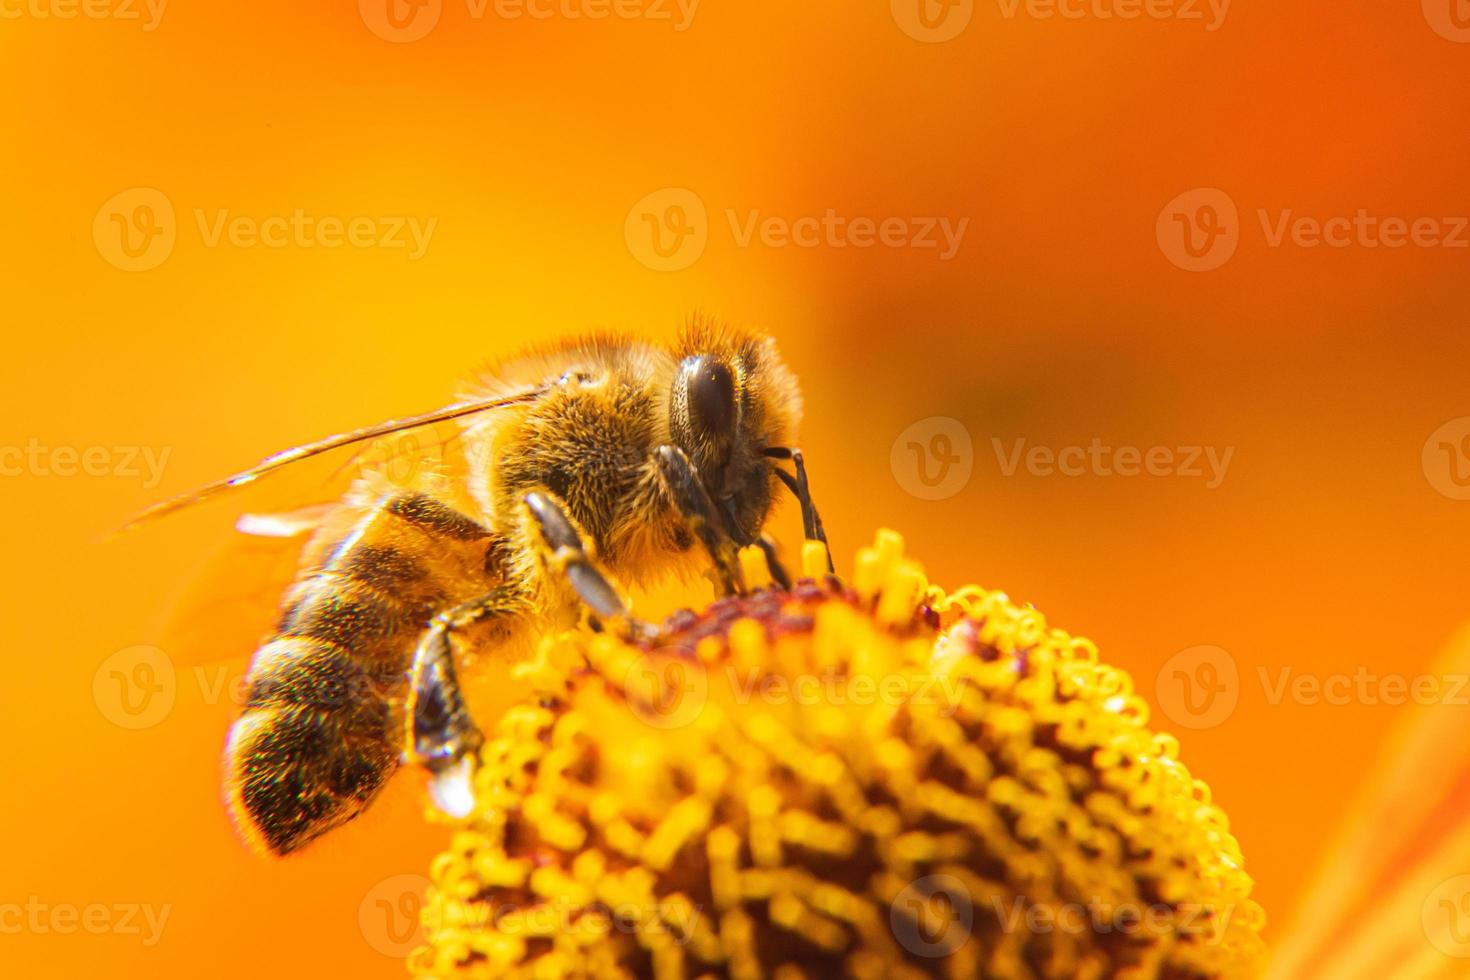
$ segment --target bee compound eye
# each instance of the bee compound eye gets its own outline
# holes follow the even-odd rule
[[[727,444],[736,424],[734,378],[729,368],[723,363],[713,358],[701,356],[686,359],[681,368],[691,423],[700,435],[722,446]]]

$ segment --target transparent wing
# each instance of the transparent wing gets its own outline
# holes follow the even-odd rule
[[[419,415],[386,421],[291,448],[269,456],[247,469],[149,507],[124,524],[118,531],[123,532],[207,499],[217,494],[248,485],[263,477],[297,462],[348,446],[359,446],[371,451],[376,444],[390,448],[397,444],[396,438],[412,431],[494,409],[536,401],[549,387],[541,385],[518,392],[457,404]],[[414,459],[413,454],[404,453],[399,456],[408,463]]]
[[[235,533],[213,547],[183,576],[181,588],[161,605],[160,645],[178,665],[214,664],[239,660],[238,670],[229,670],[223,682],[232,683],[235,675],[243,674],[245,659],[276,627],[283,595],[298,573],[303,550],[314,532],[337,505],[323,504],[286,513],[244,515],[238,523],[247,533]],[[200,678],[201,685],[224,696],[232,692],[210,673]]]

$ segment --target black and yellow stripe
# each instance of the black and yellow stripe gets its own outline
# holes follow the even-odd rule
[[[278,854],[290,852],[354,816],[373,799],[396,768],[402,749],[400,710],[414,648],[434,613],[482,592],[495,582],[488,557],[492,539],[489,530],[425,494],[404,494],[347,515],[346,531],[324,532],[309,546],[299,579],[286,594],[276,634],[257,650],[251,667],[246,708],[232,730],[226,753],[230,802],[240,829],[254,846]]]

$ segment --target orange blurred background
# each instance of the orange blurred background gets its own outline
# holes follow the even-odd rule
[[[3,323],[1,445],[37,451],[0,457],[8,651],[0,708],[9,753],[0,823],[0,909],[43,905],[41,928],[0,917],[0,969],[8,976],[401,975],[402,939],[373,924],[396,876],[424,874],[446,831],[421,822],[421,784],[406,775],[369,815],[295,860],[267,863],[238,845],[219,800],[218,754],[234,708],[217,683],[244,671],[249,646],[198,665],[180,656],[172,709],[147,728],[120,727],[93,681],[117,652],[158,643],[170,600],[255,498],[221,502],[103,545],[101,538],[137,508],[303,440],[442,403],[469,370],[531,341],[606,326],[666,337],[694,310],[772,332],[803,381],[809,410],[803,441],[840,565],[883,524],[900,529],[937,582],[1005,588],[1125,666],[1232,820],[1277,941],[1333,826],[1399,709],[1357,697],[1342,705],[1272,697],[1263,676],[1417,673],[1470,614],[1470,505],[1456,498],[1465,454],[1424,448],[1441,424],[1468,415],[1470,250],[1445,244],[1385,247],[1355,227],[1342,248],[1272,238],[1283,216],[1431,218],[1446,239],[1469,212],[1470,36],[1430,0],[1356,6],[1316,3],[1158,3],[1179,16],[1103,17],[1129,0],[1089,0],[1075,19],[1022,3],[862,3],[540,1],[211,5],[114,1],[68,19],[69,0],[0,0]],[[1204,476],[1006,471],[1017,440],[1056,451],[1096,439],[1110,446],[1233,449],[1218,486]],[[1226,716],[1192,731],[1166,665],[1201,644],[1222,648],[1238,670]],[[844,233],[820,231],[811,248],[744,231],[752,221],[825,216],[896,220],[893,243],[859,247]],[[298,212],[363,228],[356,246],[290,232],[280,248],[213,233],[223,217],[250,226]],[[972,443],[949,442],[957,477],[937,501],[938,418],[954,419]],[[97,936],[53,910],[138,905],[132,933],[109,911]],[[1216,216],[1223,248],[1193,261],[1170,231],[1208,233]],[[429,231],[422,250],[376,243],[397,216]],[[937,218],[963,230],[952,255],[913,238]],[[56,447],[106,447],[93,475],[68,470]],[[800,524],[789,506],[776,526],[792,542]]]

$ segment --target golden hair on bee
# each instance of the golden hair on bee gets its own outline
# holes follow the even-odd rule
[[[290,449],[188,498],[159,505],[158,513],[253,480],[289,462],[440,421],[459,425],[458,449],[408,483],[386,480],[370,468],[320,520],[282,601],[279,625],[251,662],[247,700],[226,749],[227,800],[244,837],[261,850],[282,855],[299,848],[368,807],[402,759],[430,769],[436,799],[447,811],[464,813],[472,804],[471,775],[483,737],[459,689],[457,670],[477,656],[516,657],[537,634],[588,617],[632,637],[648,630],[630,612],[621,583],[650,584],[666,576],[705,571],[726,595],[745,591],[738,549],[755,544],[764,552],[778,583],[790,584],[765,526],[783,485],[799,499],[805,537],[825,540],[796,440],[802,405],[798,386],[769,337],[695,319],[671,345],[605,333],[536,349],[482,373],[457,405]]]

